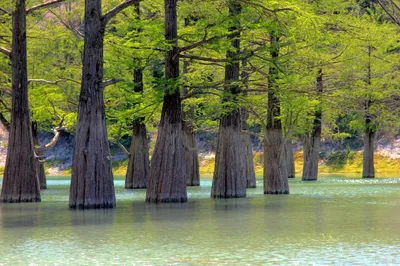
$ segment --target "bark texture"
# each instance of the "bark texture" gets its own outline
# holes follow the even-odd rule
[[[244,153],[245,175],[247,180],[246,185],[247,188],[256,188],[256,178],[255,174],[253,154],[252,147],[251,136],[249,133],[249,127],[247,123],[247,120],[249,116],[248,111],[245,107],[241,107],[242,133],[242,137]],[[243,58],[242,63],[243,69],[241,73],[241,78],[244,85],[244,89],[243,94],[245,97],[247,94],[247,90],[250,88],[248,83],[250,75],[246,70],[247,60]]]
[[[109,147],[105,117],[104,97],[103,92],[104,88],[103,83],[103,56],[104,24],[101,11],[101,0],[85,0],[85,27],[83,63],[81,89],[78,113],[78,118],[74,150],[72,164],[72,173],[70,190],[69,205],[72,208],[106,208],[115,207],[116,202],[111,164],[111,158]]]
[[[147,131],[145,125],[141,123],[134,123],[133,129],[132,140],[130,150],[128,167],[125,182],[125,188],[129,188],[138,189],[146,188],[147,184],[148,176],[150,172],[150,165],[149,160]]]
[[[12,14],[13,25],[12,34],[12,99],[11,122],[8,143],[6,162],[1,194],[1,201],[6,202],[36,202],[41,200],[40,193],[40,185],[37,177],[36,162],[34,154],[34,148],[32,136],[30,115],[28,103],[27,55],[26,47],[26,12],[25,10],[26,4],[25,0],[15,0],[15,9]]]
[[[375,176],[374,161],[374,145],[375,131],[373,123],[372,117],[369,113],[369,108],[371,104],[371,100],[367,100],[365,103],[365,124],[364,141],[363,164],[363,168],[362,177],[365,178],[374,178]]]
[[[291,140],[288,140],[286,144],[286,150],[285,148],[286,153],[287,167],[288,174],[288,178],[295,178],[295,165],[294,158],[293,145]]]
[[[302,181],[316,181],[318,177],[318,169],[320,146],[321,141],[322,123],[322,113],[321,106],[317,106],[314,118],[313,127],[310,134],[304,138],[304,160],[302,176]],[[322,94],[323,90],[323,77],[322,70],[320,70],[317,77],[316,82],[316,87],[318,98]]]
[[[193,124],[189,121],[183,121],[184,141],[185,148],[186,170],[186,186],[200,186],[199,160],[198,159],[197,145],[195,135],[193,128]]]
[[[186,181],[186,165],[183,135],[182,120],[182,107],[179,89],[174,81],[179,77],[179,59],[177,55],[177,0],[165,0],[165,38],[171,45],[171,49],[166,53],[165,68],[165,76],[166,80],[174,84],[165,91],[162,113],[155,149],[151,161],[151,166],[148,184],[146,194],[146,202],[183,202],[187,201]]]
[[[285,145],[282,130],[282,125],[280,119],[280,100],[276,94],[277,86],[277,81],[279,73],[276,66],[278,62],[279,54],[279,38],[274,31],[271,32],[270,51],[271,57],[274,63],[270,65],[268,76],[268,107],[266,131],[264,146],[264,194],[288,194],[289,190],[288,177],[284,152],[285,150]]]
[[[224,198],[245,197],[247,181],[245,174],[245,159],[242,139],[241,120],[240,110],[235,104],[235,98],[240,92],[240,87],[236,84],[239,80],[239,72],[240,64],[238,57],[240,50],[240,31],[239,33],[240,23],[235,17],[241,12],[240,2],[236,0],[232,0],[228,2],[230,16],[235,20],[229,30],[233,33],[228,37],[230,40],[234,49],[227,51],[226,58],[230,61],[225,67],[225,102],[232,102],[232,110],[222,116],[220,120],[219,133],[218,132],[214,175],[213,179],[211,197],[216,198]]]

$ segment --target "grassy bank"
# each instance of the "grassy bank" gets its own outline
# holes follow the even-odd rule
[[[362,170],[362,152],[354,152],[346,151],[344,152],[332,152],[327,156],[323,154],[321,156],[319,171],[320,174],[329,173],[361,174]],[[388,174],[400,172],[400,159],[393,159],[378,153],[375,153],[375,165],[376,173]],[[207,155],[209,156],[200,157],[200,174],[204,176],[212,175],[214,168],[214,163],[215,159],[213,155]],[[125,175],[128,163],[127,159],[119,161],[113,161],[113,171],[114,175]],[[256,173],[259,176],[263,174],[263,154],[258,152],[254,153],[254,161]],[[297,175],[301,174],[303,163],[303,152],[295,152],[295,166]],[[71,169],[69,168],[58,173],[60,175],[71,175]],[[46,169],[51,166],[53,162],[51,161],[45,164]],[[2,175],[5,167],[0,167],[0,175]]]

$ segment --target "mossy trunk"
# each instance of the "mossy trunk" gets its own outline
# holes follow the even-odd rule
[[[248,112],[246,108],[242,107],[241,110],[242,135],[242,144],[244,151],[244,162],[246,182],[246,187],[249,188],[256,188],[256,179],[254,165],[252,146],[251,137],[249,130],[249,127],[247,123],[248,116]],[[242,72],[242,76],[243,78],[243,74]]]
[[[147,133],[146,126],[141,123],[136,123],[133,127],[132,142],[131,142],[129,159],[127,171],[125,181],[125,188],[132,189],[142,189],[147,187],[148,176],[150,172],[149,153]]]
[[[174,83],[171,88],[166,88],[164,99],[160,124],[156,143],[153,155],[151,161],[149,180],[146,193],[146,202],[183,202],[187,201],[186,181],[186,163],[184,145],[184,136],[182,124],[182,108],[179,87],[173,81],[179,77],[179,63],[177,43],[177,0],[165,0],[165,35],[166,39],[171,45],[171,49],[166,53],[165,68],[165,77],[167,81]]]
[[[69,205],[72,208],[108,208],[115,207],[116,204],[111,161],[105,117],[103,74],[103,52],[104,26],[101,9],[101,0],[94,0],[92,1],[85,1],[85,30],[83,60],[81,89],[78,113],[78,117],[74,149],[72,163],[72,173],[70,190]]]
[[[286,148],[285,150],[286,154],[287,166],[288,178],[295,178],[295,167],[294,156],[293,145],[291,140],[288,140],[286,144]]]
[[[271,57],[274,63],[269,67],[268,82],[268,103],[267,107],[268,111],[267,116],[266,131],[264,143],[264,194],[288,194],[289,192],[287,165],[285,157],[285,145],[283,137],[282,126],[280,118],[280,100],[277,95],[278,85],[277,80],[279,76],[278,68],[275,66],[278,64],[279,54],[279,38],[276,33],[272,30],[270,37],[271,38],[270,43],[271,47],[270,51]]]
[[[13,27],[12,32],[12,96],[11,119],[5,168],[3,179],[1,194],[1,202],[36,202],[41,200],[40,193],[40,188],[36,166],[36,160],[34,154],[34,147],[31,126],[30,113],[28,103],[28,92],[26,30],[26,0],[15,0],[15,9],[12,14]]]
[[[319,156],[321,139],[322,125],[322,110],[320,104],[319,104],[316,109],[314,118],[313,127],[309,135],[304,138],[304,159],[302,177],[302,181],[316,181],[318,178]],[[322,70],[320,69],[317,76],[316,81],[316,90],[319,99],[323,91],[323,77]]]
[[[215,164],[212,187],[211,197],[216,198],[228,198],[245,197],[247,181],[245,174],[245,158],[244,154],[241,118],[240,110],[235,103],[237,95],[240,93],[240,85],[238,87],[240,62],[237,58],[240,53],[240,23],[236,16],[241,12],[240,2],[236,0],[232,0],[228,2],[230,16],[235,20],[229,30],[233,33],[228,37],[230,40],[234,49],[227,51],[226,58],[233,61],[225,66],[225,89],[226,94],[223,101],[227,103],[232,102],[233,110],[229,110],[229,113],[223,115],[220,120],[219,132],[217,138],[217,144]]]

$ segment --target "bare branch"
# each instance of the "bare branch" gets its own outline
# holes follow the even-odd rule
[[[7,131],[11,130],[10,129],[10,122],[4,117],[3,113],[0,113],[0,121],[3,126],[4,126]]]
[[[178,49],[178,53],[179,53],[191,50],[198,47],[202,45],[213,41],[227,36],[215,36],[208,39],[204,38],[203,39],[199,41],[186,46],[182,47]]]
[[[3,47],[0,47],[0,52],[4,54],[11,59],[11,53],[12,55],[11,50],[9,50]]]
[[[131,155],[129,151],[127,150],[123,144],[118,141],[120,140],[115,141],[117,142],[117,144],[121,149],[127,157],[130,157]]]
[[[52,148],[56,145],[59,139],[61,132],[61,131],[65,129],[63,126],[58,126],[53,130],[54,134],[54,136],[51,141],[46,144],[41,146],[37,148],[35,148],[35,153],[36,153],[38,157],[43,156],[43,154]]]
[[[114,17],[120,12],[126,8],[140,1],[141,0],[125,0],[125,1],[121,3],[115,7],[103,16],[103,26],[105,27],[110,20]]]
[[[65,1],[66,0],[54,0],[52,1],[47,2],[40,4],[39,4],[30,8],[26,10],[26,15],[28,15],[33,12],[39,9],[52,6]]]
[[[58,83],[63,82],[65,82],[65,80],[61,80],[51,81],[43,79],[29,79],[28,81],[28,85],[30,83],[38,83],[49,84],[58,85]]]
[[[179,56],[180,58],[184,58],[196,60],[203,61],[211,62],[222,63],[228,62],[230,60],[224,59],[226,58],[220,59],[208,57],[205,57],[193,55],[184,54],[180,54]]]
[[[114,78],[112,79],[108,79],[110,80],[103,81],[102,86],[101,84],[102,88],[108,87],[107,86],[115,84],[119,82],[123,82],[125,80],[121,78]]]
[[[0,7],[0,11],[4,13],[5,14],[7,14],[11,16],[13,14],[11,12],[6,10],[7,9],[1,8]]]

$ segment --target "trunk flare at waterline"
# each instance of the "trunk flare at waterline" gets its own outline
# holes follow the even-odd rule
[[[12,97],[11,118],[6,161],[1,193],[1,202],[37,202],[41,200],[40,193],[40,187],[37,173],[32,134],[30,114],[28,103],[27,53],[26,48],[26,4],[25,0],[17,0],[12,16],[13,25],[12,30]]]
[[[186,181],[186,165],[184,145],[184,137],[182,125],[182,106],[179,88],[175,81],[179,76],[179,63],[177,43],[177,0],[165,0],[165,38],[171,45],[171,49],[166,53],[165,68],[165,79],[171,83],[175,83],[171,87],[167,87],[165,91],[161,119],[158,131],[157,139],[153,155],[151,159],[151,165],[149,179],[146,194],[146,202],[183,202],[187,201]]]

